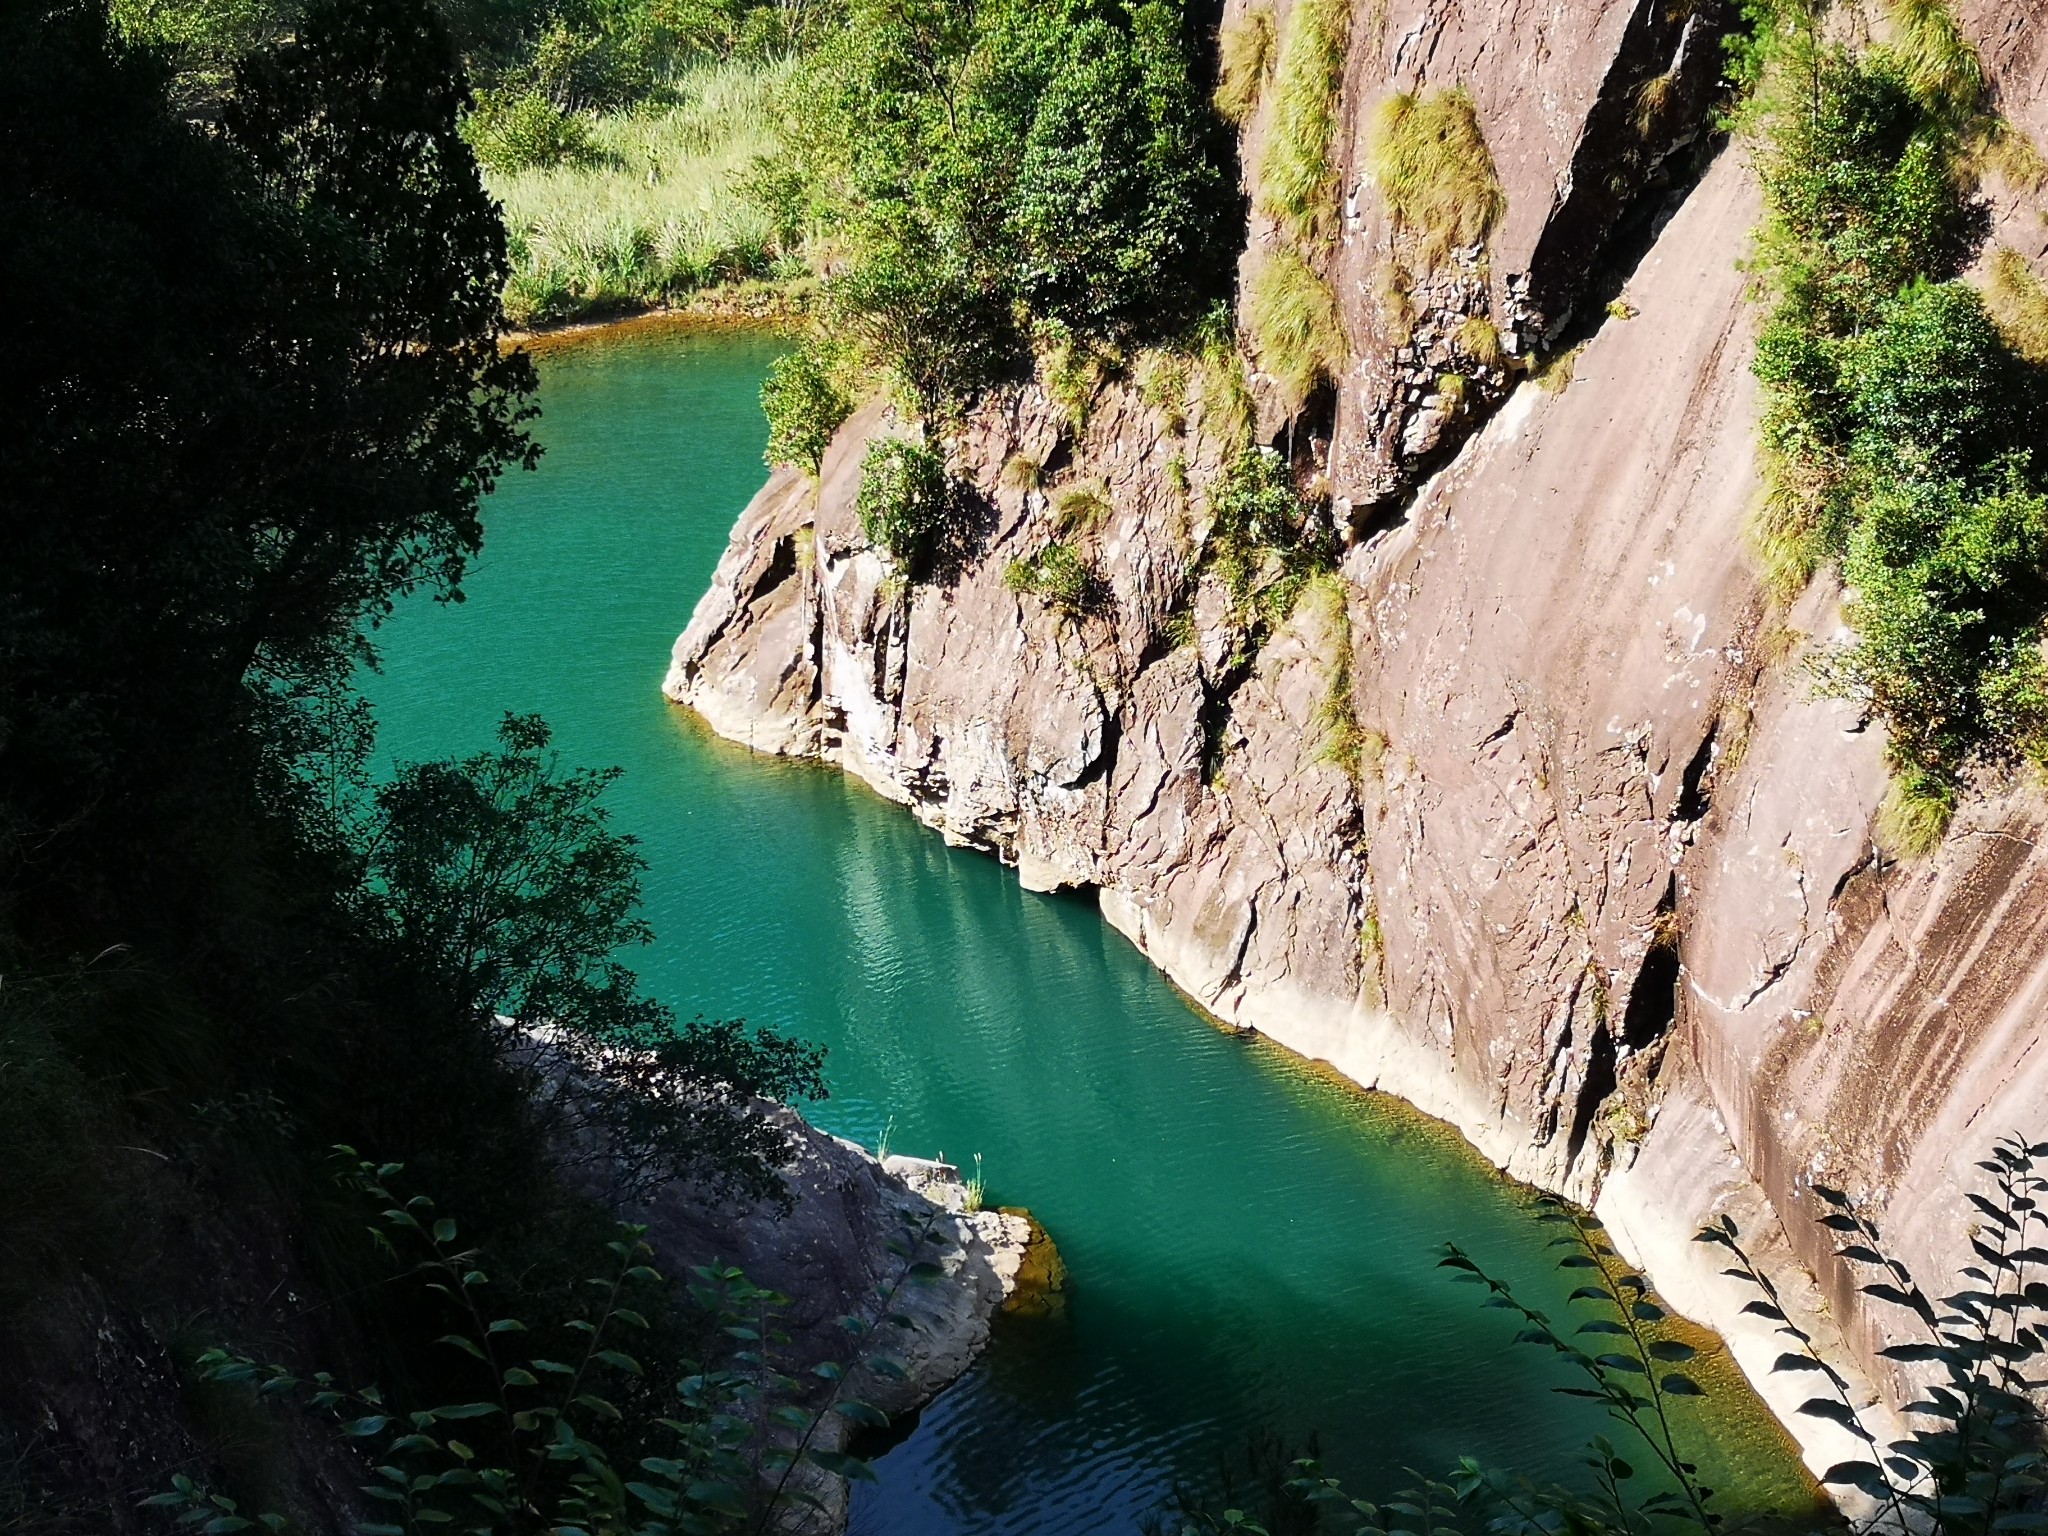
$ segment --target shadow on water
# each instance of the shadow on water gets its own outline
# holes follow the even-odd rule
[[[1061,1246],[1073,1287],[1064,1318],[1004,1323],[995,1348],[879,1461],[880,1486],[858,1492],[854,1529],[878,1534],[1134,1532],[1178,1478],[1204,1476],[1220,1448],[1263,1426],[1298,1440],[1317,1429],[1334,1468],[1368,1489],[1412,1466],[1438,1472],[1464,1453],[1528,1469],[1563,1469],[1603,1420],[1588,1405],[1555,1396],[1556,1368],[1433,1266],[1439,1244],[1454,1239],[1555,1313],[1567,1305],[1522,1190],[1496,1177],[1447,1129],[1271,1047],[1213,1028],[1099,918],[1091,895],[1031,896],[990,859],[949,849],[899,810],[831,771],[751,756],[665,704],[657,690],[669,646],[707,584],[733,518],[762,480],[757,384],[777,345],[756,337],[654,337],[562,349],[544,360],[547,461],[494,497],[469,603],[404,610],[382,632],[387,668],[373,683],[388,757],[474,751],[507,708],[545,714],[569,762],[626,767],[612,804],[649,859],[648,911],[659,941],[636,960],[647,983],[685,1015],[741,1016],[825,1043],[833,1095],[813,1118],[872,1147],[888,1125],[897,1150],[984,1160],[993,1201],[1031,1206]],[[1784,1438],[1753,1400],[1732,1389],[1713,1399],[1711,1478],[1749,1508],[1800,1501],[1805,1491]]]

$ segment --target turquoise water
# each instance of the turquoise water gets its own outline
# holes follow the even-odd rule
[[[374,683],[385,753],[402,759],[478,750],[506,709],[545,714],[567,761],[627,769],[612,795],[617,821],[643,839],[656,944],[638,958],[644,981],[685,1015],[740,1016],[826,1044],[832,1096],[811,1114],[835,1133],[963,1163],[981,1153],[993,1202],[1029,1205],[1057,1240],[1072,1275],[1065,1317],[1004,1323],[988,1356],[879,1461],[880,1487],[859,1490],[852,1529],[867,1534],[1134,1532],[1178,1478],[1200,1478],[1254,1427],[1321,1436],[1329,1464],[1369,1490],[1410,1466],[1440,1473],[1462,1453],[1531,1470],[1560,1470],[1604,1421],[1587,1404],[1552,1394],[1558,1368],[1433,1267],[1438,1244],[1455,1239],[1556,1315],[1568,1310],[1523,1191],[1491,1175],[1457,1137],[1394,1102],[1358,1092],[1266,1044],[1232,1037],[1204,1021],[1082,900],[1025,894],[993,860],[956,850],[832,770],[751,756],[664,701],[657,690],[671,643],[709,580],[732,520],[763,479],[757,385],[776,348],[764,340],[642,334],[563,349],[544,358],[544,467],[511,483],[489,504],[487,548],[463,605],[408,608],[383,633],[387,672]],[[1750,1506],[1804,1496],[1785,1440],[1731,1383],[1717,1392],[1706,1463]]]

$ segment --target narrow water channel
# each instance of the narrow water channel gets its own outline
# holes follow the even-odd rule
[[[663,701],[657,689],[670,645],[709,579],[732,520],[764,478],[757,391],[773,342],[643,331],[554,351],[543,359],[544,467],[507,485],[487,507],[488,546],[462,606],[413,605],[384,630],[385,674],[373,682],[387,760],[477,751],[506,709],[544,714],[568,762],[627,769],[612,798],[616,820],[643,840],[656,945],[637,959],[646,984],[684,1014],[746,1018],[826,1044],[832,1096],[812,1117],[838,1134],[965,1163],[981,1155],[992,1200],[1032,1207],[1058,1241],[1073,1278],[1065,1317],[1005,1324],[988,1356],[879,1462],[880,1486],[859,1491],[853,1529],[868,1536],[1135,1532],[1178,1478],[1199,1478],[1255,1427],[1320,1438],[1329,1464],[1367,1491],[1413,1467],[1440,1474],[1461,1454],[1564,1478],[1587,1438],[1608,1428],[1594,1406],[1553,1394],[1560,1370],[1433,1267],[1439,1244],[1455,1239],[1557,1316],[1569,1312],[1524,1191],[1494,1177],[1450,1131],[1265,1044],[1227,1036],[1200,1017],[1083,901],[1025,894],[993,860],[956,850],[832,770],[750,756]],[[1784,1435],[1725,1370],[1698,1425],[1704,1462],[1735,1508],[1802,1507],[1808,1494]]]

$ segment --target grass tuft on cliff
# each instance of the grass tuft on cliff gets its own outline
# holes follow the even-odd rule
[[[1218,111],[1229,121],[1241,127],[1256,114],[1272,74],[1276,33],[1272,7],[1266,4],[1255,4],[1224,25],[1219,36],[1219,82],[1213,97]]]
[[[1425,260],[1434,266],[1455,248],[1482,244],[1506,212],[1506,200],[1481,129],[1472,97],[1462,88],[1436,90],[1420,96],[1399,92],[1384,100],[1375,114],[1367,144],[1368,165],[1398,227],[1418,238]]]
[[[2010,247],[2001,247],[1992,260],[1986,295],[1987,310],[2003,336],[2016,352],[2036,366],[2048,367],[2048,290],[2032,271],[2022,256]]]
[[[1342,366],[1346,353],[1344,335],[1332,289],[1295,250],[1285,247],[1273,251],[1258,267],[1247,286],[1246,317],[1252,344],[1260,369],[1275,379],[1288,411],[1298,410],[1319,384],[1333,377]]]
[[[1353,11],[1350,0],[1295,0],[1281,44],[1273,90],[1273,105],[1257,179],[1257,204],[1299,242],[1313,243],[1328,239],[1335,227],[1336,177],[1331,151],[1338,124],[1337,112]]]

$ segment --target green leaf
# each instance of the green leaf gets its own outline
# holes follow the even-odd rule
[[[616,1350],[604,1349],[595,1352],[594,1358],[616,1369],[635,1375],[643,1374],[643,1368],[639,1362],[632,1357]]]
[[[870,1465],[865,1459],[847,1454],[814,1448],[806,1452],[807,1459],[827,1472],[852,1481],[879,1482]]]
[[[344,1433],[350,1437],[362,1438],[378,1434],[389,1422],[389,1417],[384,1415],[373,1415],[360,1418],[344,1426]]]
[[[853,1422],[870,1428],[885,1429],[889,1426],[890,1420],[888,1415],[872,1405],[855,1399],[845,1399],[834,1405],[834,1411]]]
[[[1684,1363],[1695,1358],[1698,1352],[1693,1346],[1676,1340],[1657,1340],[1648,1345],[1648,1352],[1654,1359],[1669,1363]]]
[[[1707,1394],[1691,1378],[1677,1373],[1670,1373],[1661,1378],[1659,1385],[1664,1393],[1671,1396],[1702,1397]]]
[[[506,1369],[501,1377],[505,1386],[529,1387],[538,1386],[538,1379],[530,1372],[520,1367],[514,1366]]]
[[[435,1342],[457,1348],[479,1360],[486,1360],[485,1352],[474,1340],[458,1334],[440,1336]]]
[[[527,1331],[527,1325],[521,1320],[514,1318],[502,1318],[493,1321],[489,1324],[487,1332],[492,1335],[513,1332]]]
[[[438,1420],[462,1420],[482,1418],[501,1412],[499,1405],[487,1402],[473,1402],[431,1409],[434,1418]]]
[[[452,1219],[443,1218],[436,1221],[432,1230],[433,1239],[437,1244],[446,1245],[454,1242],[457,1234],[457,1224]]]

